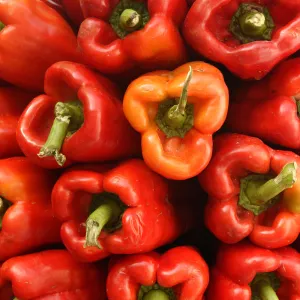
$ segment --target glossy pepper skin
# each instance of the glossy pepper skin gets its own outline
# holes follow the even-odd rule
[[[47,250],[40,252],[11,258],[2,265],[0,272],[1,276],[0,287],[1,290],[1,284],[11,284],[14,296],[21,300],[31,300],[35,299],[44,300],[49,300],[53,299],[60,300],[86,300],[90,299],[101,300],[106,300],[105,283],[107,272],[105,265],[97,266],[93,264],[87,264],[78,262],[74,260],[68,251],[64,250]],[[0,300],[11,300],[13,297],[5,297]]]
[[[69,251],[80,261],[95,261],[113,254],[130,254],[151,251],[163,245],[171,242],[197,223],[198,206],[199,198],[197,202],[189,201],[191,196],[181,197],[180,193],[173,191],[171,184],[148,168],[142,160],[135,159],[126,161],[115,167],[102,165],[80,166],[65,172],[59,179],[55,185],[52,194],[52,204],[55,216],[63,222],[61,229],[61,235],[63,242]],[[107,217],[104,213],[99,220],[95,220],[100,229],[93,243],[89,244],[88,232],[92,232],[92,226],[88,225],[93,212],[105,207],[105,201],[115,200],[113,204],[119,206],[110,210],[117,210],[116,216],[103,220]]]
[[[181,36],[178,29],[182,24],[187,12],[187,5],[185,0],[150,0],[146,1],[124,0],[84,0],[79,2],[85,19],[81,24],[78,35],[78,43],[86,63],[96,69],[104,73],[117,74],[137,67],[146,70],[154,70],[158,68],[173,68],[186,61],[186,50]],[[130,9],[132,15],[121,15],[126,9]]]
[[[300,149],[300,121],[299,117],[300,113],[300,58],[296,58],[285,61],[278,65],[270,75],[257,83],[247,84],[237,92],[233,100],[230,104],[227,121],[227,127],[236,132],[252,135],[272,143],[293,149]]]
[[[300,254],[294,249],[287,247],[271,251],[271,250],[260,248],[249,243],[240,243],[233,245],[223,245],[219,251],[216,264],[212,269],[206,300],[213,300],[217,299],[222,300],[228,299],[237,300],[265,299],[268,300],[278,299],[283,300],[296,300],[300,299]],[[256,291],[259,291],[259,285],[264,283],[264,279],[272,281],[273,289],[275,293],[267,292],[265,298],[259,298]],[[262,296],[263,292],[259,295]]]
[[[173,299],[183,300],[187,299],[192,300],[202,300],[209,281],[209,272],[208,267],[201,255],[194,248],[186,246],[181,246],[169,250],[161,255],[154,252],[125,256],[115,257],[111,259],[108,278],[107,279],[107,294],[109,300],[116,300],[121,299],[128,300]]]
[[[48,69],[45,78],[45,94],[37,97],[31,101],[21,116],[17,130],[17,140],[24,154],[37,164],[47,168],[59,168],[74,162],[80,162],[101,161],[119,159],[140,153],[140,142],[138,134],[131,128],[123,113],[120,93],[117,88],[112,82],[82,65],[71,62],[58,62]]]
[[[0,158],[12,157],[17,156],[21,156],[22,152],[16,140],[16,130],[18,121],[23,111],[34,95],[34,94],[24,91],[24,90],[12,87],[0,87],[0,112],[1,110],[0,119]]]
[[[1,55],[0,74],[1,78],[17,86],[28,89],[42,92],[45,72],[55,62],[70,59],[68,60],[77,61],[81,60],[77,47],[76,37],[68,23],[53,9],[40,0],[3,0],[0,4],[0,20],[3,24],[0,34],[0,51]]]
[[[214,153],[211,161],[206,170],[199,175],[199,180],[202,187],[210,196],[205,211],[205,222],[207,227],[222,241],[229,244],[238,242],[248,236],[253,243],[266,248],[277,248],[289,245],[298,238],[300,227],[300,215],[299,202],[300,180],[299,156],[290,151],[274,151],[257,138],[236,134],[223,134],[214,139]],[[292,167],[293,171],[286,173],[286,166]],[[246,195],[250,199],[245,207],[245,199]],[[269,180],[273,180],[272,184],[265,184]]]
[[[31,163],[27,158],[21,157],[17,157],[0,160],[0,180],[1,210],[0,214],[1,218],[0,245],[0,262],[9,258],[47,244],[56,243],[60,242],[60,236],[59,232],[60,224],[58,220],[54,218],[51,206],[51,193],[56,177],[52,172],[41,168]]]
[[[208,2],[205,0],[197,0],[190,9],[185,20],[183,28],[183,33],[186,40],[197,52],[212,60],[223,64],[232,72],[243,79],[261,79],[277,64],[300,49],[300,37],[298,33],[300,24],[300,3],[297,1],[284,1],[278,0],[270,1],[262,0],[264,1],[255,0],[251,1],[239,0],[212,0]]]
[[[228,107],[228,90],[221,73],[218,69],[204,62],[190,62],[172,71],[157,71],[143,75],[131,83],[124,96],[123,107],[125,115],[132,127],[142,135],[142,152],[144,160],[151,169],[167,178],[178,180],[183,180],[197,175],[208,165],[212,152],[212,135],[221,127],[225,120]],[[163,106],[174,100],[185,95],[187,103],[185,112],[188,116],[182,128],[173,133],[174,127],[164,124],[165,128],[162,128],[159,122],[163,122],[166,115]],[[191,71],[192,73],[187,91],[183,90]]]

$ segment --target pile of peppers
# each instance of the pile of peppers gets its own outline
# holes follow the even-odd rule
[[[281,0],[0,0],[0,300],[300,300],[300,0]]]

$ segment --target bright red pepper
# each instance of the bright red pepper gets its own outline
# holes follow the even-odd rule
[[[105,264],[98,265],[81,263],[74,260],[68,251],[64,250],[48,250],[40,252],[12,258],[6,261],[2,266],[0,272],[0,294],[3,288],[9,288],[8,284],[12,285],[13,294],[20,300],[85,300],[91,299],[96,300],[106,300],[106,286],[107,268]],[[1,298],[1,300],[12,300],[11,294],[6,297]]]
[[[52,172],[41,168],[31,163],[27,158],[21,157],[17,157],[0,160],[0,236],[0,262],[9,258],[23,253],[43,245],[60,242],[60,235],[59,233],[60,223],[54,218],[51,206],[51,193],[56,177]]]
[[[266,75],[275,65],[300,49],[300,36],[299,32],[300,22],[300,2],[291,0],[253,0],[249,1],[243,0],[197,0],[190,9],[185,20],[183,31],[186,40],[197,52],[214,61],[222,63],[232,72],[244,79],[249,79],[251,78],[260,79]]]
[[[101,259],[111,254],[129,254],[150,251],[171,242],[193,226],[197,221],[199,213],[198,204],[202,201],[190,201],[192,197],[177,192],[183,186],[187,192],[186,183],[176,183],[177,191],[173,190],[172,184],[149,169],[142,160],[129,160],[112,169],[104,165],[80,166],[76,169],[67,171],[59,178],[52,192],[52,203],[55,216],[64,222],[61,229],[61,235],[63,242],[69,251],[78,259],[82,261],[93,261]]]
[[[58,62],[50,67],[47,71],[45,79],[45,95],[38,96],[28,105],[20,119],[17,131],[17,140],[24,154],[37,164],[47,168],[57,168],[75,162],[83,162],[112,160],[134,155],[140,153],[140,140],[138,135],[130,126],[123,113],[120,91],[112,82],[82,65],[70,62]]]
[[[86,18],[81,24],[78,35],[78,42],[86,63],[104,73],[121,73],[130,69],[137,68],[152,70],[159,68],[172,68],[177,66],[186,61],[186,50],[178,28],[181,26],[187,12],[187,4],[185,0],[150,0],[146,1],[136,0],[81,0],[80,3],[83,14]]]
[[[111,259],[109,274],[107,280],[107,292],[109,300],[145,300],[170,299],[185,300],[202,300],[209,281],[209,271],[207,265],[201,256],[193,247],[181,246],[172,249],[161,255],[154,252],[127,256],[115,257]]]
[[[233,245],[223,245],[218,254],[216,265],[212,268],[210,281],[206,300],[226,300],[224,299],[241,300],[261,299],[268,300],[300,300],[300,253],[293,249],[288,247],[272,251],[254,246],[249,243],[240,243]]]
[[[203,189],[209,194],[209,200],[205,212],[205,222],[208,228],[222,241],[228,243],[235,243],[249,236],[250,240],[257,245],[269,248],[277,248],[291,244],[298,237],[300,230],[300,157],[292,152],[272,150],[257,138],[234,134],[224,134],[217,137],[214,141],[214,153],[210,163],[203,173],[198,176]]]
[[[15,156],[22,155],[22,152],[16,140],[16,129],[19,118],[26,106],[30,101],[34,95],[20,89],[11,87],[0,87],[0,146],[0,158],[11,157]]]
[[[76,37],[71,28],[63,18],[54,10],[48,6],[43,1],[29,0],[4,0],[0,2],[0,51],[1,55],[0,74],[1,78],[18,86],[28,89],[42,91],[45,72],[54,62],[65,60],[79,61],[80,57],[77,47]]]
[[[227,126],[234,131],[251,135],[256,136],[270,142],[287,147],[300,150],[300,58],[295,58],[283,62],[267,77],[260,82],[244,85],[237,93],[234,100],[230,104],[230,108],[227,121]]]

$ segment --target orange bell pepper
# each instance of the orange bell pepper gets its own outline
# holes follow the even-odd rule
[[[222,73],[216,68],[204,62],[195,61],[183,65],[173,71],[157,71],[146,74],[138,78],[129,85],[124,97],[123,107],[125,115],[132,127],[142,135],[142,151],[144,160],[148,166],[158,173],[167,178],[178,180],[184,180],[198,175],[209,163],[212,153],[212,136],[224,123],[228,109],[228,89],[224,81]]]

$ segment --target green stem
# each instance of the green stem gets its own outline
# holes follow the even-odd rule
[[[0,22],[0,31],[3,30],[6,26],[4,23]]]
[[[189,70],[189,71],[185,80],[180,98],[178,104],[175,105],[170,108],[165,115],[164,118],[165,123],[170,127],[175,128],[182,128],[186,120],[187,116],[185,109],[186,109],[187,101],[188,87],[190,82],[192,78],[193,71],[190,65]]]
[[[275,291],[269,282],[261,280],[263,281],[259,281],[261,282],[256,283],[259,296],[260,296],[261,300],[279,300],[279,299]]]
[[[46,142],[38,154],[39,157],[43,157],[54,156],[57,163],[61,166],[63,166],[66,160],[66,157],[60,151],[67,135],[73,131],[75,131],[82,126],[83,120],[83,110],[81,104],[77,100],[72,102],[58,102],[55,106],[55,118],[53,124]]]
[[[6,199],[0,198],[0,231],[2,228],[2,222],[5,214],[7,210],[10,206],[11,205]]]
[[[296,99],[295,98],[297,109],[297,114],[300,118],[300,100]]]
[[[260,37],[264,32],[267,28],[266,23],[266,19],[264,14],[260,12],[256,11],[248,11],[250,12],[244,14],[239,17],[239,22],[242,33],[251,37]]]
[[[119,218],[122,213],[122,209],[115,200],[107,198],[93,213],[91,213],[87,220],[86,225],[86,239],[84,247],[97,247],[101,250],[101,246],[98,240],[99,237],[103,228],[107,225],[117,222]]]
[[[169,296],[168,295],[168,294],[161,290],[152,290],[148,292],[143,298],[143,300],[170,300]]]
[[[132,9],[125,9],[122,13],[120,17],[120,26],[124,29],[130,32],[131,31],[133,31],[139,28],[141,24],[141,15],[136,11]]]
[[[13,300],[17,300],[19,299],[15,297]]]

